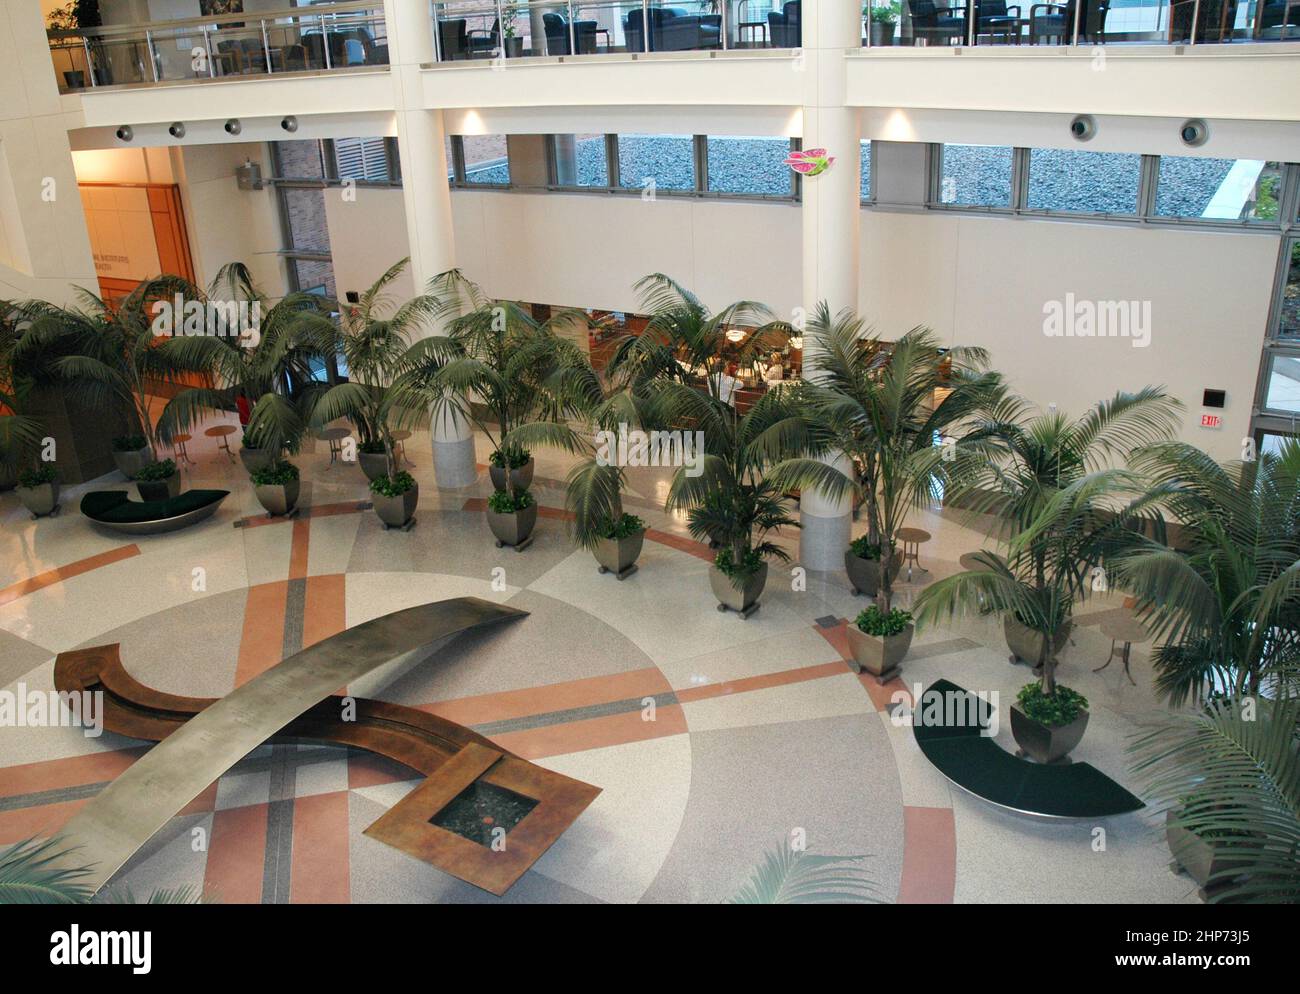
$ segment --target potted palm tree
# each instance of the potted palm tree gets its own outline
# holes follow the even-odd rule
[[[864,7],[863,13],[867,16],[870,30],[870,46],[888,46],[893,44],[895,27],[899,19],[901,9],[899,2],[873,2]]]
[[[162,439],[151,411],[152,399],[160,389],[185,387],[187,378],[204,370],[187,362],[178,344],[193,339],[175,338],[160,340],[153,330],[155,304],[189,292],[190,284],[176,277],[164,276],[143,282],[119,302],[111,304],[85,290],[79,290],[81,307],[61,308],[47,305],[33,312],[31,324],[15,347],[15,358],[30,359],[41,352],[57,356],[49,364],[52,373],[61,379],[70,395],[90,407],[113,409],[127,422],[129,434],[114,441],[114,461],[127,478],[134,478],[145,465],[155,461]]]
[[[400,276],[410,260],[401,259],[360,296],[358,305],[343,308],[336,349],[348,364],[349,381],[331,386],[316,399],[309,419],[317,429],[346,417],[359,430],[363,469],[370,480],[376,514],[387,527],[409,527],[418,498],[418,482],[397,467],[392,430],[405,419],[413,421],[428,418],[428,401],[422,401],[421,389],[437,365],[431,362],[427,337],[412,344],[409,337],[425,322],[437,316],[437,300],[429,295],[419,295],[395,307],[388,289]]]
[[[256,498],[270,517],[290,516],[296,513],[296,506],[300,492],[300,474],[297,467],[286,460],[282,460],[270,466],[255,470],[250,475]]]
[[[1151,537],[1142,537],[1117,561],[1118,580],[1134,594],[1157,643],[1152,655],[1157,690],[1176,707],[1199,701],[1200,706],[1161,722],[1134,742],[1135,767],[1167,810],[1169,845],[1177,860],[1205,887],[1211,901],[1292,901],[1300,897],[1300,807],[1294,800],[1300,777],[1300,582],[1300,441],[1286,440],[1276,454],[1263,453],[1253,462],[1219,464],[1196,448],[1175,442],[1144,451],[1137,465],[1152,477],[1152,488],[1179,529],[1176,550]]]
[[[900,568],[897,536],[911,508],[938,502],[957,446],[970,447],[955,438],[953,448],[935,446],[936,438],[952,435],[1002,388],[999,375],[986,371],[987,355],[982,349],[954,348],[942,351],[936,337],[927,329],[914,329],[892,344],[868,334],[862,321],[848,310],[833,318],[823,302],[810,322],[805,338],[816,359],[802,394],[804,410],[798,433],[803,453],[772,468],[772,477],[787,487],[818,490],[837,501],[850,496],[862,502],[868,528],[845,551],[845,566],[853,590],[876,597],[886,616],[892,607],[893,585]],[[847,459],[826,459],[829,453],[842,453]]]
[[[582,417],[600,401],[603,388],[584,351],[556,331],[583,315],[561,310],[541,322],[517,302],[494,300],[455,269],[436,277],[429,288],[437,301],[438,318],[445,323],[445,334],[428,338],[416,344],[422,355],[400,381],[397,391],[404,421],[432,416],[474,425],[492,446],[489,471],[495,489],[486,513],[498,545],[526,548],[537,518],[536,500],[528,490],[533,474],[532,445],[556,445],[572,453],[585,447],[567,420]]]
[[[974,555],[979,567],[938,580],[919,595],[914,612],[921,625],[958,614],[1001,613],[1013,661],[1029,662],[1040,680],[1023,688],[1012,711],[1012,732],[1023,751],[1042,762],[1059,760],[1078,743],[1089,718],[1084,697],[1056,682],[1057,657],[1068,638],[1074,605],[1092,594],[1097,570],[1105,571],[1142,530],[1158,524],[1158,499],[1138,472],[1106,465],[1110,458],[1128,458],[1172,432],[1181,405],[1157,388],[1147,388],[1136,394],[1118,394],[1075,422],[1056,412],[1024,420],[1025,403],[1016,398],[1002,396],[969,436],[994,444],[960,465],[955,474],[954,496],[963,506],[1002,512],[997,525],[1006,529],[1004,556],[985,549]]]
[[[16,493],[23,506],[36,518],[47,516],[55,513],[59,506],[59,485],[57,473],[53,464],[41,463],[35,468],[26,470],[18,474],[17,480]]]
[[[849,647],[852,659],[850,666],[857,673],[867,672],[883,684],[897,676],[911,644],[915,628],[911,613],[897,608],[883,612],[878,605],[872,604],[862,611],[847,629]]]

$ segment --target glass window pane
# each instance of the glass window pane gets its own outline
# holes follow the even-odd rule
[[[969,206],[1009,207],[1011,202],[1013,149],[1005,146],[946,144],[941,147],[939,203]]]
[[[623,188],[636,189],[645,188],[652,180],[656,188],[668,190],[693,190],[695,186],[693,140],[690,135],[618,135],[620,184]]]
[[[1277,355],[1272,358],[1265,407],[1270,410],[1293,413],[1300,413],[1300,357]]]
[[[860,192],[862,201],[869,201],[871,197],[871,156],[872,148],[871,141],[865,139],[861,144],[861,183]]]
[[[322,179],[325,175],[321,142],[317,140],[300,140],[296,141],[281,141],[275,143],[279,158],[282,177],[290,179]]]
[[[604,134],[554,135],[555,150],[556,180],[558,185],[568,187],[592,187],[605,188],[609,186],[608,167],[605,138]]]
[[[785,161],[790,152],[790,141],[786,138],[756,137],[711,137],[707,138],[708,158],[708,190],[720,192],[785,197],[791,196],[791,172]]]
[[[1028,205],[1029,209],[1084,213],[1135,214],[1137,210],[1142,156],[1134,154],[1049,149],[1032,149],[1030,155]]]
[[[1162,156],[1159,161],[1156,215],[1165,217],[1202,218],[1208,220],[1249,220],[1276,221],[1278,217],[1278,196],[1281,185],[1281,165],[1276,162],[1189,157]]]
[[[1295,339],[1300,338],[1300,239],[1291,241],[1289,266],[1283,288],[1279,317],[1279,335],[1284,338]]]
[[[330,242],[326,223],[325,192],[322,188],[304,188],[282,187],[289,237],[289,248],[327,255],[330,251]]]
[[[1285,435],[1270,433],[1264,433],[1260,452],[1275,455],[1280,455],[1281,447],[1284,441],[1300,436]]]
[[[481,135],[462,137],[465,162],[465,182],[469,184],[484,185],[510,185],[510,176],[506,137],[502,135]]]
[[[454,180],[454,160],[451,135],[445,136],[444,150],[446,173],[449,180]]]
[[[312,260],[290,259],[297,287],[300,291],[314,292],[330,298],[336,297],[335,281],[331,262]]]

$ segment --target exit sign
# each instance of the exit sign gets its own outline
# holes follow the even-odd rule
[[[1207,413],[1202,415],[1200,422],[1200,427],[1205,428],[1218,429],[1222,427],[1223,423],[1223,419],[1221,415]]]

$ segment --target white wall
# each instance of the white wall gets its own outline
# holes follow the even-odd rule
[[[867,211],[863,223],[861,312],[886,338],[922,324],[931,326],[951,343],[989,348],[992,362],[1018,391],[1042,406],[1054,402],[1073,415],[1116,391],[1161,384],[1188,406],[1182,437],[1223,460],[1240,457],[1241,438],[1248,436],[1252,402],[1279,245],[1278,235],[1110,225],[934,213]],[[1072,292],[1077,299],[1151,302],[1151,344],[1141,349],[1125,338],[1049,338],[1044,333],[1044,304]],[[1200,429],[1201,397],[1204,388],[1227,390],[1223,429]]]
[[[224,264],[238,260],[248,265],[261,291],[275,298],[286,291],[284,267],[277,253],[282,243],[275,194],[269,187],[261,191],[240,191],[235,178],[235,169],[247,159],[262,163],[263,175],[270,175],[269,163],[264,160],[266,145],[259,143],[193,146],[175,151],[173,160],[181,185],[183,205],[196,274],[200,284],[208,284]]]

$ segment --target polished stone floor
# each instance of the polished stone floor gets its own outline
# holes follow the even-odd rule
[[[234,491],[216,517],[183,533],[131,540],[97,531],[75,511],[83,486],[66,491],[61,515],[34,523],[11,494],[0,495],[0,688],[50,689],[56,652],[118,642],[124,664],[145,685],[192,696],[220,696],[300,648],[377,615],[430,600],[469,594],[507,602],[532,612],[520,625],[458,643],[434,659],[376,675],[350,692],[430,709],[476,729],[519,754],[603,788],[599,798],[503,899],[491,897],[361,833],[419,781],[410,771],[370,756],[333,747],[267,746],[254,752],[183,812],[115,879],[139,895],[155,887],[193,885],[218,902],[516,901],[719,902],[732,895],[771,849],[798,837],[815,853],[860,855],[884,900],[903,902],[1169,902],[1198,900],[1192,882],[1171,872],[1162,832],[1150,811],[1094,824],[1037,820],[1002,812],[949,787],[885,710],[895,689],[852,674],[843,661],[845,622],[864,606],[841,573],[799,576],[773,568],[761,610],[747,621],[716,611],[707,578],[708,555],[660,505],[667,483],[663,470],[633,470],[628,506],[653,528],[637,573],[623,582],[598,574],[593,557],[570,544],[561,515],[566,457],[539,453],[535,491],[543,508],[534,545],[523,553],[496,549],[478,506],[490,485],[452,492],[435,488],[427,438],[407,443],[422,493],[414,531],[385,533],[372,512],[357,509],[368,493],[359,467],[330,463],[323,443],[300,456],[305,514],[290,522],[267,521],[240,467],[197,431],[185,485]],[[109,733],[89,739],[76,729],[0,727],[0,846],[56,829],[147,746]],[[1134,647],[1132,686],[1117,663],[1097,674],[1110,645],[1098,625],[1121,599],[1100,595],[1079,609],[1075,638],[1062,657],[1061,678],[1089,696],[1092,720],[1076,756],[1137,790],[1125,753],[1130,735],[1159,711],[1144,650]],[[972,690],[997,690],[1004,710],[1030,673],[1009,663],[999,624],[984,619],[919,632],[905,665],[903,684],[948,678]],[[958,556],[981,545],[984,535],[946,513],[918,513],[911,522],[934,535],[921,549],[922,572],[901,588],[904,607],[926,581],[958,570]],[[1004,721],[999,743],[1014,747]],[[115,475],[96,488],[124,486]]]

